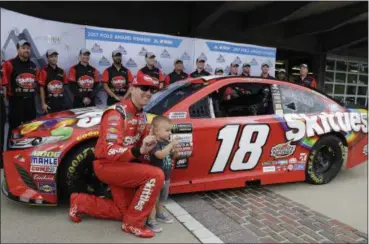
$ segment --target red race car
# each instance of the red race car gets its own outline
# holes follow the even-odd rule
[[[176,82],[153,96],[152,102],[145,107],[149,123],[155,115],[162,114],[171,118],[174,124],[172,137],[180,138],[181,144],[179,155],[183,158],[176,159],[169,193],[191,192],[240,187],[258,184],[262,185],[280,183],[306,181],[315,184],[325,184],[332,180],[342,168],[348,169],[366,161],[368,152],[367,145],[367,118],[368,114],[366,109],[347,109],[326,95],[314,90],[286,82],[256,78],[210,76]],[[94,146],[99,135],[99,125],[103,109],[93,107],[82,109],[75,109],[41,117],[12,131],[11,140],[11,150],[4,153],[4,163],[5,177],[1,191],[9,198],[31,204],[55,205],[73,192],[87,192],[98,195],[108,196],[109,189],[95,177],[92,166]],[[124,140],[133,140],[137,138],[131,137]]]

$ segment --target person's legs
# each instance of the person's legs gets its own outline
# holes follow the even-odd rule
[[[3,168],[3,155],[2,157],[3,152],[5,132],[6,114],[6,110],[3,96],[0,96],[0,168]]]
[[[21,125],[25,111],[24,112],[24,107],[22,102],[21,98],[13,97],[9,97],[9,113],[8,117],[9,125],[8,134],[6,143],[7,147],[8,150],[9,148],[9,141],[11,137],[11,131]]]
[[[166,215],[164,211],[164,203],[167,201],[169,193],[169,188],[170,182],[169,180],[165,181],[162,192],[161,190],[159,201],[157,205],[156,206],[156,220],[160,222],[167,223],[173,223],[173,219]]]
[[[24,117],[22,119],[22,123],[28,123],[30,121],[35,119],[37,114],[35,101],[34,98],[30,98],[28,99],[24,99]]]

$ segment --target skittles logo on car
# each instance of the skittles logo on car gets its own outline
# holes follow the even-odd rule
[[[18,75],[16,78],[16,83],[22,88],[26,89],[30,89],[34,88],[35,84],[35,75],[34,75],[30,73],[25,73]]]
[[[120,89],[124,88],[124,87],[126,83],[126,81],[124,77],[122,76],[117,76],[112,79],[112,84],[116,89]]]
[[[87,75],[83,75],[85,76],[81,76],[78,80],[78,83],[81,88],[88,89],[92,89],[93,87],[94,79],[91,77]]]
[[[62,82],[58,80],[53,80],[48,83],[47,88],[49,92],[49,93],[54,94],[62,94],[64,90]]]

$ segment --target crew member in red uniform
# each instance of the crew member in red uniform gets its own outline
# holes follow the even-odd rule
[[[21,124],[36,118],[35,93],[35,89],[37,85],[38,70],[35,63],[34,63],[29,59],[31,50],[31,46],[30,43],[24,40],[20,40],[16,45],[18,53],[16,58],[4,62],[3,67],[3,76],[2,83],[6,88],[4,96],[9,99],[9,129],[8,138],[11,134],[10,132]]]
[[[317,88],[317,82],[314,77],[310,76],[308,76],[308,65],[306,64],[301,64],[300,67],[300,75],[297,79],[295,83],[299,85],[300,85],[312,88]]]
[[[159,81],[159,87],[160,89],[164,88],[164,77],[162,73],[159,69],[155,67],[156,62],[155,58],[156,58],[155,54],[151,52],[147,52],[145,56],[146,64],[146,66],[142,68],[138,71],[137,76],[145,74]]]
[[[263,64],[262,62],[261,68],[262,72],[260,77],[262,78],[269,79],[274,79],[274,77],[270,76],[269,73],[269,64],[265,62]]]
[[[122,220],[122,230],[140,237],[148,238],[154,236],[154,232],[145,227],[145,220],[151,211],[155,204],[164,182],[164,175],[161,169],[148,164],[132,163],[132,161],[139,159],[142,161],[147,153],[152,150],[156,143],[155,137],[151,135],[145,136],[147,132],[146,116],[142,109],[150,100],[152,95],[158,90],[159,82],[147,75],[140,75],[133,80],[132,84],[131,95],[129,99],[124,100],[108,108],[102,116],[99,138],[95,148],[95,155],[97,160],[94,161],[94,171],[98,178],[103,182],[109,185],[112,192],[113,200],[103,199],[96,196],[82,193],[79,194],[75,193],[71,195],[69,216],[75,222],[80,222],[79,214],[86,214],[96,217],[110,219],[118,219]]]
[[[103,85],[104,89],[108,95],[107,102],[109,106],[125,99],[128,95],[129,84],[133,82],[133,77],[131,71],[122,65],[122,54],[120,50],[116,50],[112,52],[113,65],[103,71],[102,78]]]
[[[242,68],[242,72],[241,76],[245,77],[249,77],[251,76],[250,73],[251,65],[248,63],[244,63]]]
[[[183,71],[183,61],[179,59],[176,59],[174,63],[175,67],[175,69],[171,73],[166,76],[165,81],[165,86],[168,86],[173,83],[177,81],[186,79],[191,77],[188,74]]]
[[[89,65],[90,51],[83,47],[80,51],[80,62],[76,65],[70,68],[68,77],[69,81],[69,85],[72,92],[74,96],[73,104],[73,108],[78,108],[85,107],[94,106],[95,89],[98,83],[99,83],[98,72],[95,68]]]
[[[206,76],[208,76],[211,74],[205,70],[205,58],[204,58],[200,56],[196,61],[196,65],[197,67],[195,71],[190,74],[191,77],[194,78]]]
[[[48,64],[40,70],[38,81],[40,85],[41,106],[44,113],[52,113],[62,111],[66,109],[64,98],[64,87],[68,82],[66,74],[64,70],[57,66],[58,56],[58,52],[53,49],[49,49],[46,53]]]

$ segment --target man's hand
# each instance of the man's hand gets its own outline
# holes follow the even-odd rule
[[[151,135],[147,136],[143,139],[142,145],[140,149],[140,153],[143,154],[145,154],[149,152],[154,148],[157,143],[155,136]]]
[[[91,100],[87,97],[86,96],[83,100],[83,102],[85,105],[89,105],[91,102]]]
[[[43,103],[42,106],[42,110],[44,113],[48,113],[48,109],[50,109],[50,107],[45,103]]]

